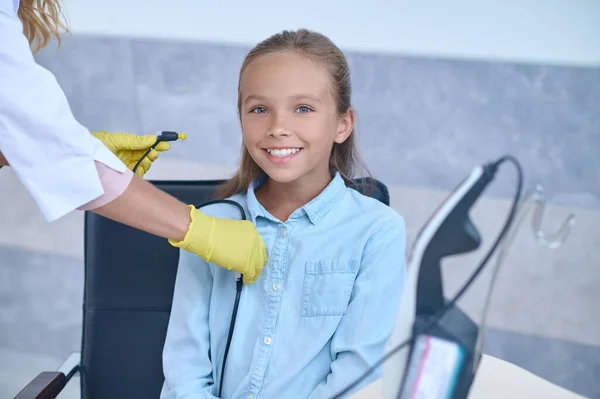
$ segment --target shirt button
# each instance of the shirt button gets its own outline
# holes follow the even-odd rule
[[[271,337],[268,336],[264,338],[264,342],[266,345],[270,345],[272,342],[272,341]]]
[[[285,228],[283,228],[281,232],[281,236],[284,237],[286,237],[288,232],[287,233],[287,229]]]
[[[300,210],[299,214],[300,216],[304,216],[305,215],[305,211],[304,210]]]
[[[280,284],[278,283],[274,283],[272,288],[273,288],[274,291],[279,291],[280,289]]]
[[[249,396],[248,394],[248,399],[254,399],[255,398],[254,395],[250,394]]]

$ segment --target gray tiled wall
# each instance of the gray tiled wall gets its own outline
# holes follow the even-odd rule
[[[354,89],[353,101],[358,113],[358,132],[363,158],[374,175],[391,184],[414,185],[443,189],[452,189],[473,166],[508,153],[515,154],[523,165],[527,183],[542,183],[554,202],[600,209],[600,68],[581,68],[417,58],[349,53]],[[188,144],[174,147],[168,156],[225,164],[236,164],[241,141],[235,106],[239,66],[249,48],[206,43],[140,40],[113,38],[72,37],[66,39],[63,48],[57,53],[51,46],[38,56],[39,62],[54,71],[71,101],[74,112],[89,129],[150,133],[164,128],[189,132]],[[507,169],[490,190],[490,194],[511,195],[514,190],[514,171]]]

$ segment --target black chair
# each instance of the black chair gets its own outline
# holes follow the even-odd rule
[[[85,214],[85,247],[84,251],[85,273],[83,307],[83,320],[81,353],[72,354],[58,371],[42,372],[19,393],[15,399],[44,399],[55,398],[66,385],[73,375],[80,373],[81,399],[150,399],[159,397],[164,378],[162,367],[162,351],[167,329],[171,306],[179,254],[179,250],[171,246],[166,240],[140,231],[89,212]],[[211,180],[207,181],[153,181],[154,185],[186,203],[198,205],[213,198],[216,187],[223,181]],[[389,192],[384,184],[376,180],[374,185],[364,184],[366,179],[357,179],[356,189],[364,193],[364,187],[372,188],[367,194],[389,206]]]

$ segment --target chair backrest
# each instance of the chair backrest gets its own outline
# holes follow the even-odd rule
[[[180,250],[171,246],[166,240],[115,222],[88,211],[85,216],[85,268],[81,372],[81,383],[82,399],[138,399],[158,398],[164,379],[162,368],[162,351],[167,329]],[[211,199],[222,180],[204,181],[153,181],[155,186],[186,203],[200,204]],[[375,180],[375,190],[367,194],[389,206],[389,194],[386,186]]]

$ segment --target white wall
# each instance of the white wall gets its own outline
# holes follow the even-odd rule
[[[366,0],[309,0],[297,1],[265,0],[261,1],[231,0],[206,1],[196,0],[63,0],[69,17],[73,33],[212,41],[253,44],[282,29],[305,27],[321,31],[329,36],[342,48],[355,50],[469,58],[503,59],[526,62],[600,66],[600,0]]]

